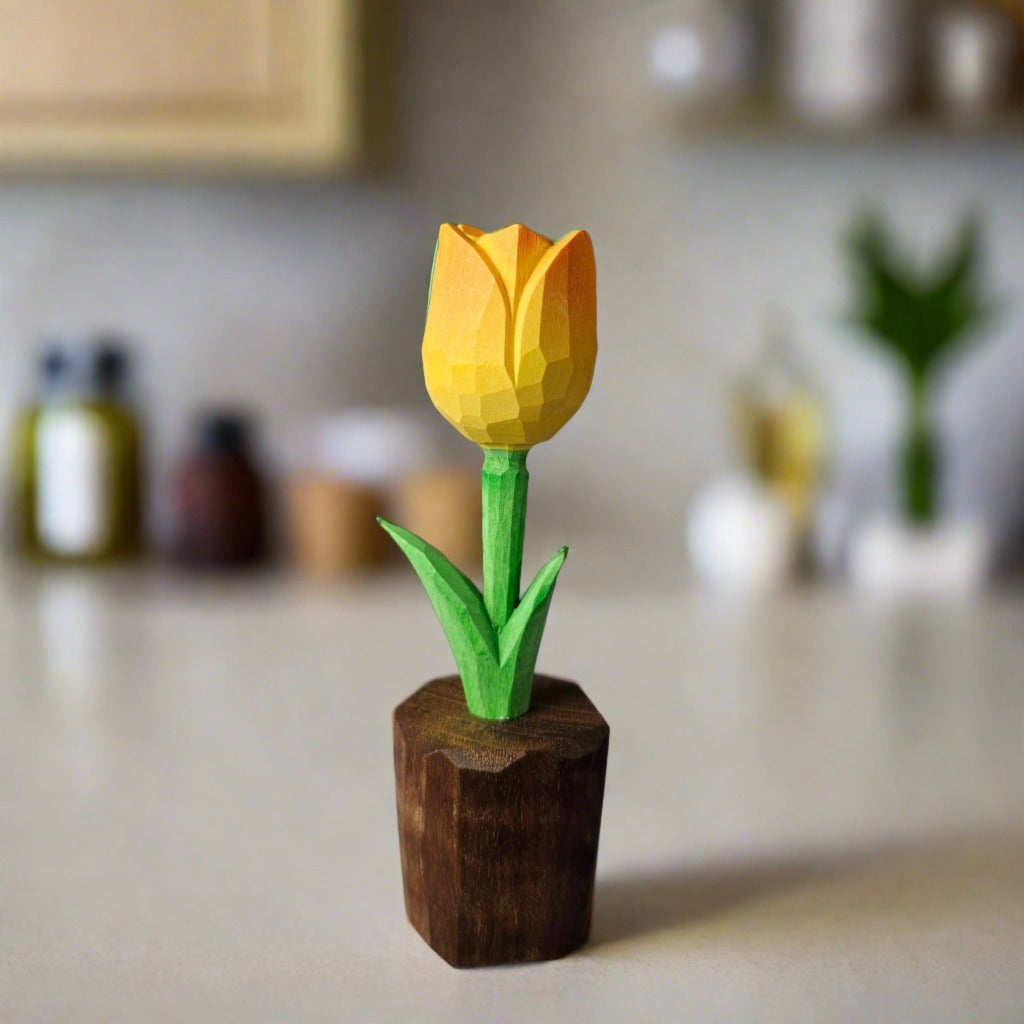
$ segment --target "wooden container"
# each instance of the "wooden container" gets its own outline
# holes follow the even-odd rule
[[[365,570],[379,564],[387,554],[387,539],[377,524],[375,517],[383,512],[384,499],[376,489],[352,482],[315,474],[297,476],[288,486],[287,511],[291,547],[299,567],[308,574],[325,577]]]
[[[535,678],[530,712],[510,721],[487,721],[468,713],[459,677],[454,676],[431,681],[396,708],[393,720],[399,832],[406,908],[409,920],[430,946],[452,966],[467,967],[555,959],[584,943],[589,933],[609,734],[606,722],[577,684],[541,675]]]
[[[401,482],[395,496],[395,519],[404,527],[441,550],[452,562],[465,570],[478,566],[482,558],[480,473],[456,466],[412,475]]]

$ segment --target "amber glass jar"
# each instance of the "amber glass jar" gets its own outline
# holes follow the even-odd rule
[[[41,359],[36,399],[20,415],[14,429],[12,475],[18,538],[22,551],[41,560],[88,564],[104,563],[136,555],[141,548],[142,494],[142,438],[139,422],[130,399],[130,364],[125,350],[112,340],[97,338],[84,344],[60,343],[48,347]]]
[[[176,523],[175,558],[186,566],[209,569],[238,568],[256,565],[263,560],[266,548],[265,486],[253,452],[250,422],[246,416],[233,412],[216,410],[206,412],[198,418],[191,447],[174,474],[173,497]]]

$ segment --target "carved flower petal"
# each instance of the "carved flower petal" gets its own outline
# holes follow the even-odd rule
[[[524,395],[538,391],[541,396],[535,443],[549,439],[578,410],[589,390],[596,360],[596,271],[592,241],[584,230],[571,233],[552,246],[539,261],[523,291],[514,324],[514,364],[517,391]]]
[[[495,232],[481,235],[473,241],[487,255],[495,272],[502,282],[508,298],[513,320],[522,291],[541,258],[552,246],[551,240],[520,224],[515,224]]]
[[[488,260],[458,228],[445,224],[440,228],[432,278],[422,350],[425,382],[432,401],[444,417],[473,440],[478,440],[465,429],[465,422],[475,411],[465,407],[464,398],[473,398],[478,404],[480,395],[512,385],[506,363],[511,324],[511,314],[504,290],[492,271]],[[467,392],[464,381],[469,375],[477,382],[473,392]]]

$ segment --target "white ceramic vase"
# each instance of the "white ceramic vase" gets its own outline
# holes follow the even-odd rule
[[[990,537],[979,522],[954,520],[923,526],[885,519],[872,519],[860,526],[852,535],[849,556],[849,575],[857,588],[869,593],[901,597],[968,597],[980,591],[987,579],[991,554]]]

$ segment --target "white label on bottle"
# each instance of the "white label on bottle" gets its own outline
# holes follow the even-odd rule
[[[109,462],[102,427],[89,414],[79,410],[54,410],[42,414],[38,422],[36,452],[37,508],[37,530],[41,546],[55,553],[66,555],[87,555],[102,547],[108,538]]]

